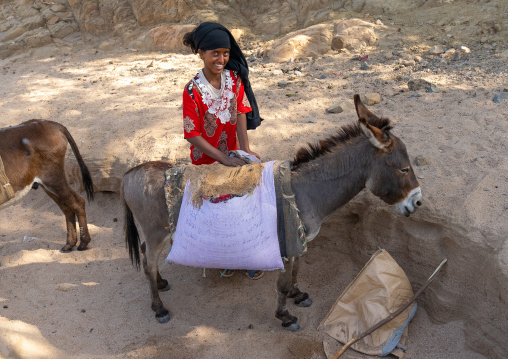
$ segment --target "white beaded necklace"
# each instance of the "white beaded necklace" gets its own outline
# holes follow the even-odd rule
[[[203,101],[208,107],[208,112],[216,116],[220,121],[223,124],[227,123],[231,118],[231,114],[228,107],[231,99],[234,97],[233,86],[233,81],[228,70],[221,72],[221,88],[217,89],[210,84],[206,78],[202,69],[194,80],[201,92]]]

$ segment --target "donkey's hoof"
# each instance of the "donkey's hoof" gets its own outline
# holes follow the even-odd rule
[[[89,249],[88,246],[83,246],[81,245],[77,247],[77,250],[80,251],[84,251]]]
[[[73,246],[68,245],[64,245],[66,246],[62,247],[60,251],[63,253],[67,253],[72,252],[73,248]]]
[[[283,325],[283,327],[284,329],[292,332],[296,332],[300,330],[300,327],[298,323],[291,323],[290,325],[286,326]]]
[[[164,324],[169,322],[170,318],[169,313],[164,315],[158,316],[156,314],[156,318],[159,323]]]
[[[299,307],[308,307],[312,305],[312,300],[309,298],[306,299],[295,304]]]
[[[166,286],[162,288],[158,288],[159,291],[162,292],[170,290],[170,286],[168,283]]]

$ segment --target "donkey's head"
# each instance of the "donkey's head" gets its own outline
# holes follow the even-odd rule
[[[396,211],[401,214],[408,216],[413,213],[421,204],[422,196],[420,186],[417,180],[410,162],[405,145],[399,138],[390,133],[389,121],[379,118],[367,109],[360,99],[359,95],[355,95],[354,100],[360,127],[371,143],[375,148],[375,159],[372,163],[370,174],[366,182],[366,186],[372,193],[380,198],[387,203],[396,205]]]

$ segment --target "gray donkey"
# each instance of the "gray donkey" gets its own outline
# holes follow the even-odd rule
[[[355,95],[354,100],[358,117],[358,122],[340,128],[337,134],[314,145],[299,150],[291,164],[291,185],[300,217],[305,229],[307,242],[312,240],[318,233],[323,222],[365,188],[390,205],[394,205],[398,213],[409,217],[422,203],[421,189],[411,166],[405,146],[401,140],[392,134],[389,120],[379,118],[368,110],[361,101],[359,96]],[[168,282],[162,278],[158,269],[158,258],[166,242],[172,240],[168,223],[169,219],[164,190],[165,172],[172,165],[166,162],[158,161],[142,164],[129,170],[123,178],[122,193],[125,210],[126,241],[132,262],[140,266],[139,247],[143,255],[143,268],[150,285],[152,308],[158,321],[164,323],[169,322],[169,313],[161,301],[158,291],[169,290]],[[289,314],[286,304],[287,298],[293,298],[296,305],[306,307],[312,304],[308,294],[300,291],[297,282],[299,257],[290,257],[284,264],[284,271],[280,272],[277,282],[278,303],[275,315],[281,320],[284,328],[291,331],[300,330],[297,318]]]

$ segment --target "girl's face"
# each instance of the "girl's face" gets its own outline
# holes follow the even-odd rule
[[[209,72],[211,76],[212,75],[220,75],[222,72],[229,59],[230,49],[224,48],[217,48],[219,49],[207,50],[206,51],[198,50],[199,54],[204,63],[205,71]]]

